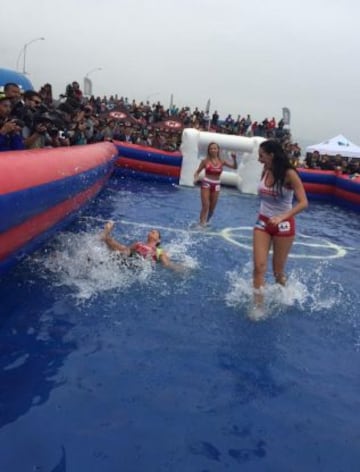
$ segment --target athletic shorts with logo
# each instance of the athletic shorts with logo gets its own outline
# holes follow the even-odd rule
[[[295,218],[293,217],[287,219],[283,221],[277,225],[272,225],[268,223],[270,218],[263,215],[259,215],[254,228],[256,230],[263,231],[267,233],[272,236],[289,237],[295,236],[295,231],[296,227],[295,222]]]

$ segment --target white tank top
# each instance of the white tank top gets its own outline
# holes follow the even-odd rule
[[[271,217],[288,211],[292,208],[292,204],[294,195],[294,191],[286,187],[282,187],[282,195],[275,188],[266,186],[265,183],[267,175],[266,171],[259,184],[258,189],[258,193],[260,197],[260,214],[270,218]]]

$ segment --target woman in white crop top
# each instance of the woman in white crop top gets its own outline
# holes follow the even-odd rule
[[[261,180],[259,185],[260,209],[253,233],[253,283],[255,308],[263,305],[263,290],[267,268],[267,261],[271,246],[273,251],[272,266],[275,281],[284,286],[286,281],[285,270],[286,262],[295,237],[295,221],[294,216],[306,208],[308,203],[303,184],[297,172],[290,162],[280,143],[274,140],[268,140],[261,143],[259,150],[259,162],[264,165]],[[293,204],[293,196],[297,201]]]

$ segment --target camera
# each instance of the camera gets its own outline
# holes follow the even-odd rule
[[[60,130],[59,133],[59,138],[65,139],[69,138],[69,134],[67,130]]]
[[[48,126],[48,122],[44,121],[40,121],[36,123],[35,128],[35,132],[39,133],[37,134],[42,134],[42,135],[46,133],[47,131]],[[44,129],[40,129],[40,127],[42,128]]]
[[[50,136],[51,137],[57,137],[59,132],[58,128],[54,126],[50,126],[48,129],[48,133]]]
[[[18,127],[23,128],[25,125],[24,121],[21,120],[16,118],[11,119],[9,120],[18,126]]]

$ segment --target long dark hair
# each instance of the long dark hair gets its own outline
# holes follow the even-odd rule
[[[286,173],[288,169],[292,169],[296,170],[294,166],[291,163],[289,158],[278,141],[272,140],[267,140],[260,143],[260,148],[268,154],[273,154],[272,168],[271,169],[274,179],[273,188],[282,195],[282,189],[284,186],[285,181]]]

